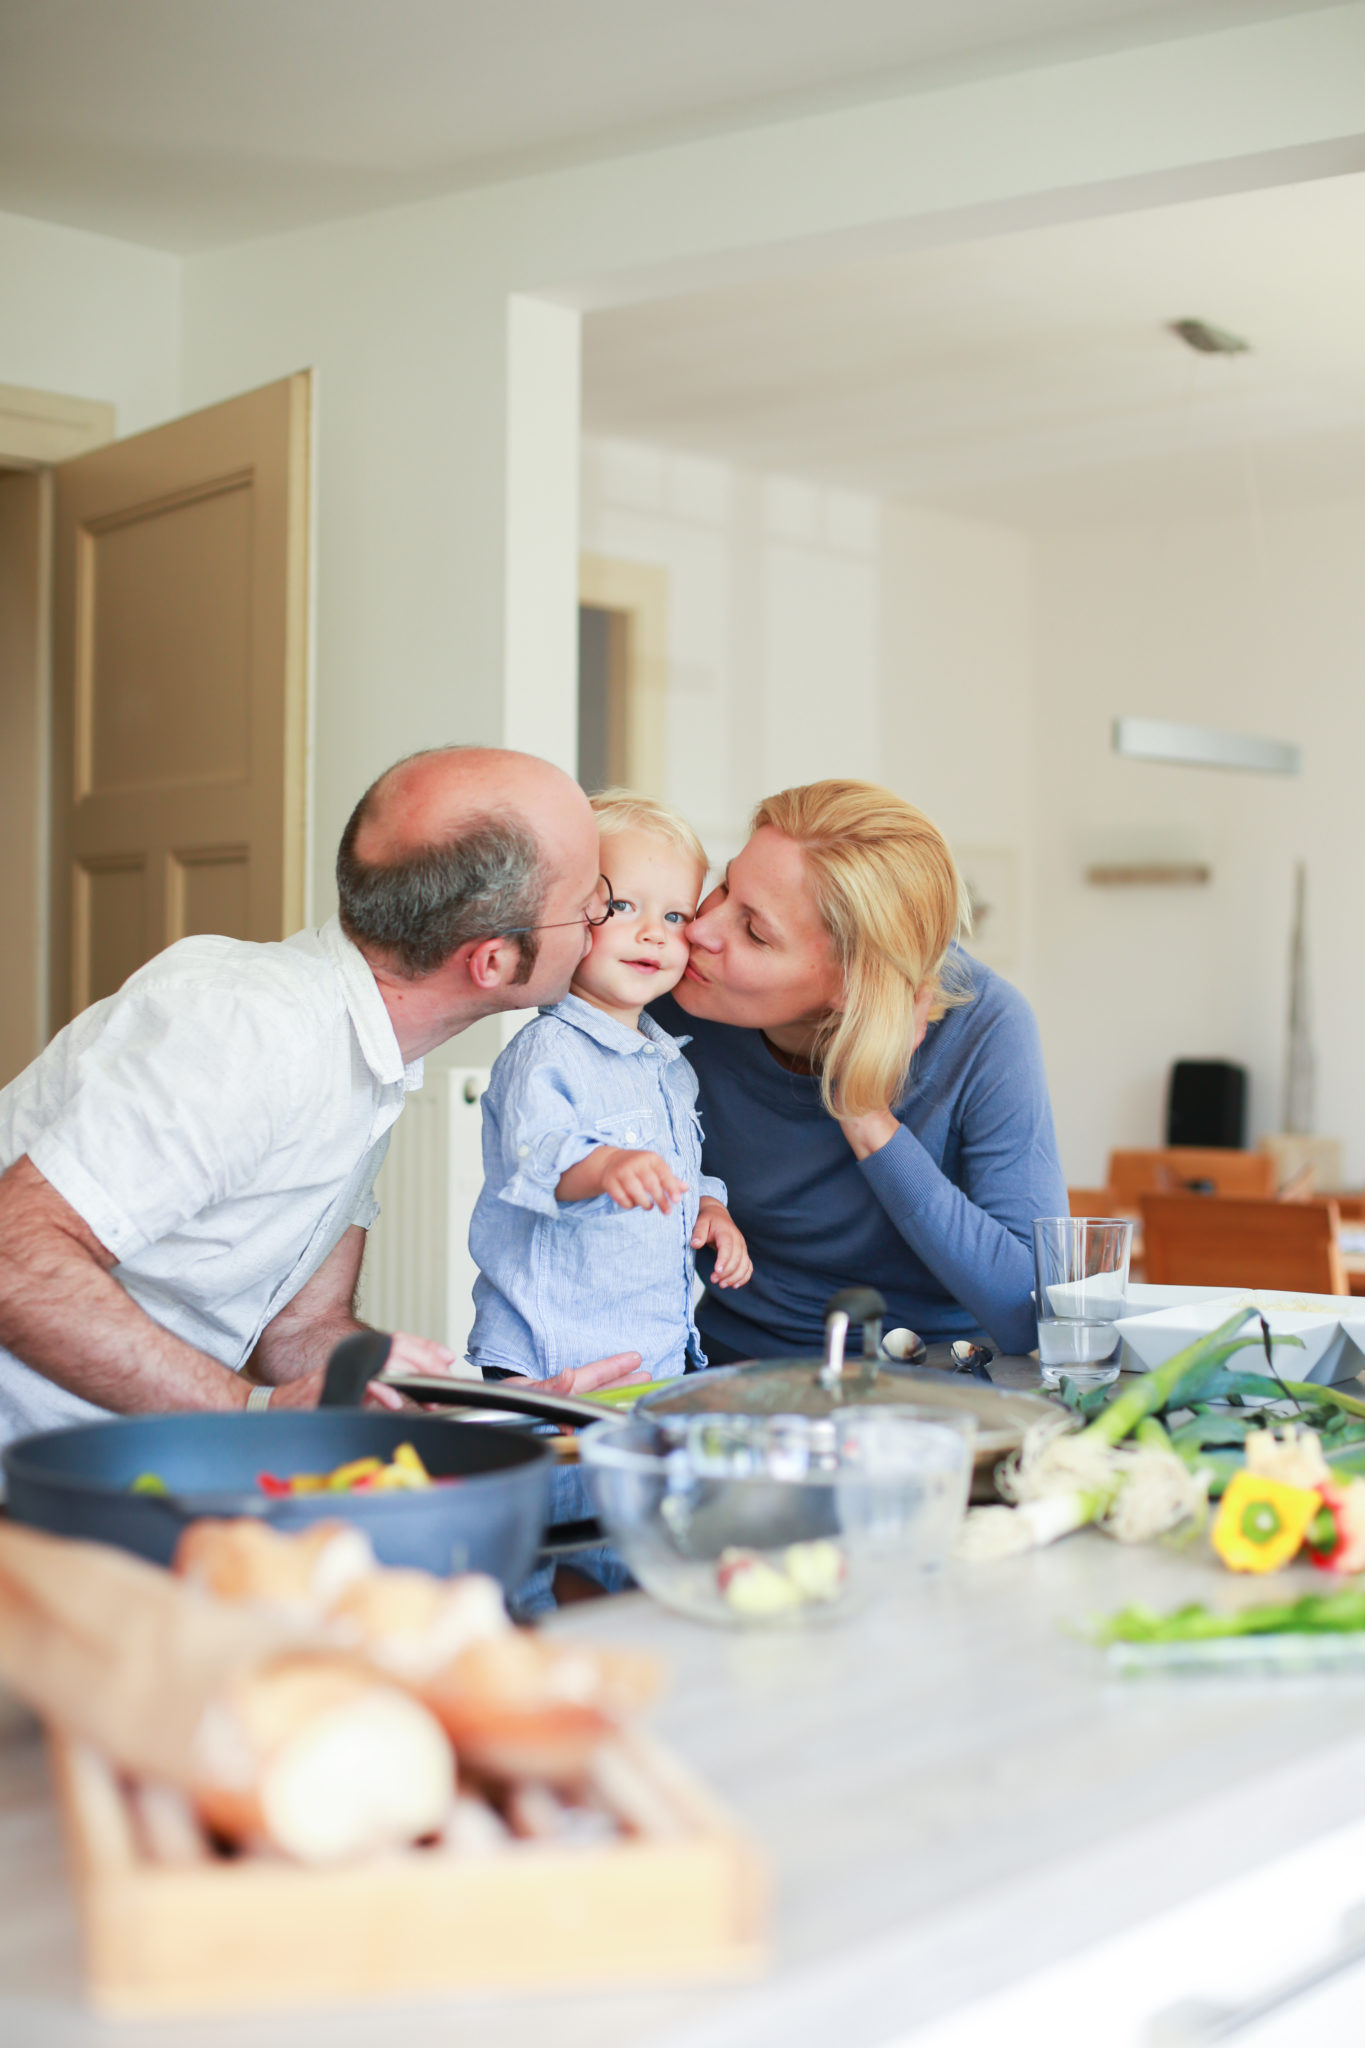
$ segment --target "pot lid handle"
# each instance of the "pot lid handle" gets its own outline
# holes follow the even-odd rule
[[[827,1303],[825,1311],[826,1354],[819,1381],[824,1386],[836,1385],[843,1375],[845,1348],[850,1324],[861,1324],[863,1331],[863,1352],[869,1371],[875,1373],[881,1338],[881,1322],[887,1311],[886,1302],[878,1291],[869,1287],[853,1287],[842,1291]]]

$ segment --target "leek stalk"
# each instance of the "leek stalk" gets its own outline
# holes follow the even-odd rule
[[[1002,1468],[997,1483],[1011,1505],[974,1509],[967,1515],[958,1549],[967,1560],[988,1561],[1040,1547],[1091,1522],[1104,1522],[1121,1541],[1146,1541],[1202,1514],[1211,1472],[1202,1462],[1193,1470],[1177,1453],[1155,1416],[1167,1406],[1195,1401],[1203,1387],[1238,1350],[1261,1343],[1261,1333],[1238,1335],[1256,1310],[1241,1307],[1222,1324],[1125,1388],[1079,1433],[1055,1433],[1042,1443],[1027,1444],[1017,1461]],[[1296,1346],[1299,1339],[1273,1339]],[[1135,1444],[1124,1441],[1140,1431]]]

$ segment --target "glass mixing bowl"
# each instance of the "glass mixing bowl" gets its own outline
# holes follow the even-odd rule
[[[973,1461],[974,1420],[966,1414],[905,1406],[842,1409],[826,1417],[703,1414],[656,1421],[643,1415],[600,1423],[579,1436],[580,1454],[599,1520],[641,1586],[667,1606],[692,1617],[724,1625],[821,1624],[858,1610],[879,1593],[941,1567],[949,1554],[966,1506]]]

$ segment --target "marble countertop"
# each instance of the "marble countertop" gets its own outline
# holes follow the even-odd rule
[[[652,1725],[717,1792],[770,1856],[777,1884],[773,1968],[752,1986],[425,2003],[401,2008],[405,2048],[459,2038],[499,2048],[752,2048],[861,2047],[903,2039],[920,2026],[1342,1824],[1364,1808],[1341,1788],[1365,1787],[1365,1676],[1117,1679],[1074,1629],[1085,1617],[1137,1598],[1163,1608],[1196,1597],[1232,1602],[1264,1596],[1264,1586],[1232,1579],[1196,1554],[1126,1549],[1088,1531],[1047,1551],[990,1567],[954,1565],[941,1578],[855,1622],[813,1633],[728,1634],[672,1617],[639,1594],[572,1609],[552,1625],[565,1634],[658,1651],[674,1679]],[[394,2007],[202,2023],[101,2025],[81,2010],[74,1919],[42,1750],[33,1725],[13,1708],[0,1725],[0,2038],[32,2048],[303,2048],[393,2041]]]

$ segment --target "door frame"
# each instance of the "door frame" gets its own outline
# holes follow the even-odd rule
[[[115,407],[110,403],[0,383],[0,465],[12,468],[44,468],[103,445],[116,437]]]
[[[117,419],[112,403],[0,383],[0,472],[32,475],[34,487],[25,506],[16,492],[4,518],[7,544],[18,551],[25,592],[0,620],[0,665],[13,698],[5,713],[5,730],[19,742],[0,749],[0,843],[3,847],[6,885],[0,908],[0,952],[5,959],[7,1010],[12,1004],[17,1022],[0,1038],[0,1087],[40,1051],[49,1031],[51,766],[52,466],[114,440]]]

